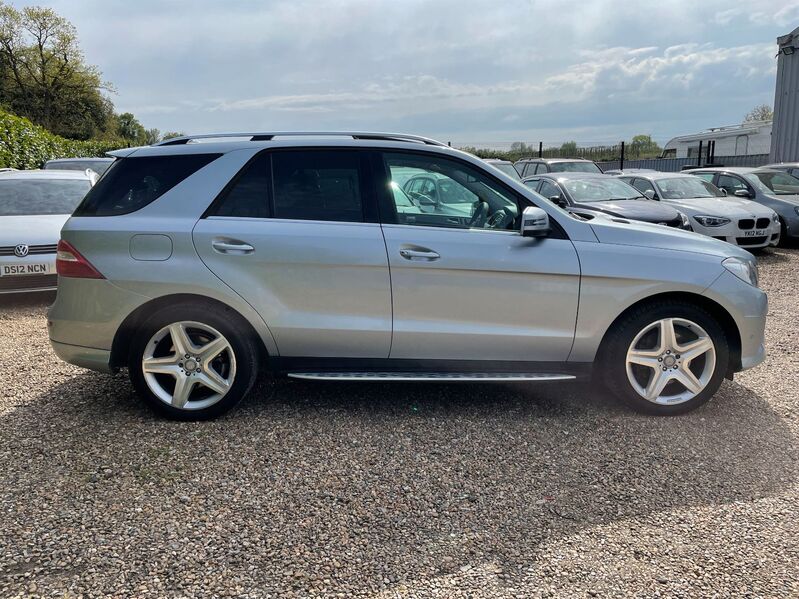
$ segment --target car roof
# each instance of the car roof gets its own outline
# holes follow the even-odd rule
[[[619,176],[619,178],[627,177],[632,178],[663,179],[672,178],[685,178],[689,177],[691,178],[695,177],[688,172],[668,172],[653,171],[649,172],[645,172],[626,174],[626,173]]]
[[[747,173],[751,172],[755,170],[768,170],[761,167],[699,167],[697,168],[691,169],[686,173],[697,172],[724,172],[743,173]]]
[[[537,178],[541,177],[550,179],[554,179],[558,181],[573,179],[617,179],[617,177],[603,173],[570,172],[552,172],[550,173],[539,173],[525,178],[525,180],[533,178]]]
[[[581,158],[525,158],[520,160],[516,162],[538,162],[549,163],[572,162],[589,162],[593,163],[593,161],[587,159]]]
[[[0,172],[0,180],[5,179],[21,179],[64,180],[68,179],[83,180],[92,180],[92,177],[84,171],[74,170],[46,169],[39,169],[35,170],[12,170]]]
[[[780,162],[778,163],[772,163],[764,166],[761,168],[768,169],[782,167],[786,167],[799,168],[799,162]]]
[[[486,158],[488,159],[483,159],[485,163],[494,164],[508,164],[512,165],[513,164],[511,161],[502,159],[490,158]]]
[[[90,161],[109,162],[113,162],[114,158],[108,157],[84,157],[82,158],[56,158],[48,160],[47,163],[64,162],[83,162]]]

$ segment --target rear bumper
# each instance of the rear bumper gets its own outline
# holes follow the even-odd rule
[[[68,363],[92,370],[107,372],[111,372],[110,363],[111,354],[110,350],[97,349],[57,342],[51,339],[51,344],[54,351],[59,358]]]

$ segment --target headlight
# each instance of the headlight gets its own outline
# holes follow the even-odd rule
[[[794,209],[796,214],[799,215],[799,206],[796,206]]]
[[[725,225],[731,222],[729,218],[714,216],[695,216],[694,218],[701,224],[706,227],[717,227]]]
[[[775,223],[778,223],[779,221],[779,217],[777,213],[775,212],[774,212],[772,217],[772,221]],[[797,207],[797,211],[799,211],[799,207]]]
[[[692,230],[692,226],[691,225],[690,220],[685,214],[681,213],[680,214],[682,222],[681,227],[682,229],[691,231]]]
[[[749,261],[735,257],[731,257],[722,261],[722,265],[730,272],[745,282],[756,287],[758,286],[758,272],[756,263],[753,261]]]

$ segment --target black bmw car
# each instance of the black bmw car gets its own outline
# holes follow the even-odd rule
[[[592,213],[601,213],[611,216],[691,230],[690,222],[683,214],[671,206],[646,198],[638,190],[626,183],[609,175],[589,173],[546,173],[523,179],[523,183],[541,195],[571,212],[579,213],[585,211]]]

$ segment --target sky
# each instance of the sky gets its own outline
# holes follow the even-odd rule
[[[51,7],[75,25],[87,61],[97,66],[116,91],[110,96],[118,111],[132,111],[147,128],[195,133],[230,131],[330,130],[391,131],[420,134],[462,145],[500,147],[513,141],[552,144],[573,140],[586,144],[616,141],[647,133],[662,143],[673,136],[740,122],[752,106],[774,103],[776,38],[799,26],[799,0],[626,0],[424,0],[160,0],[39,0],[38,4]]]

